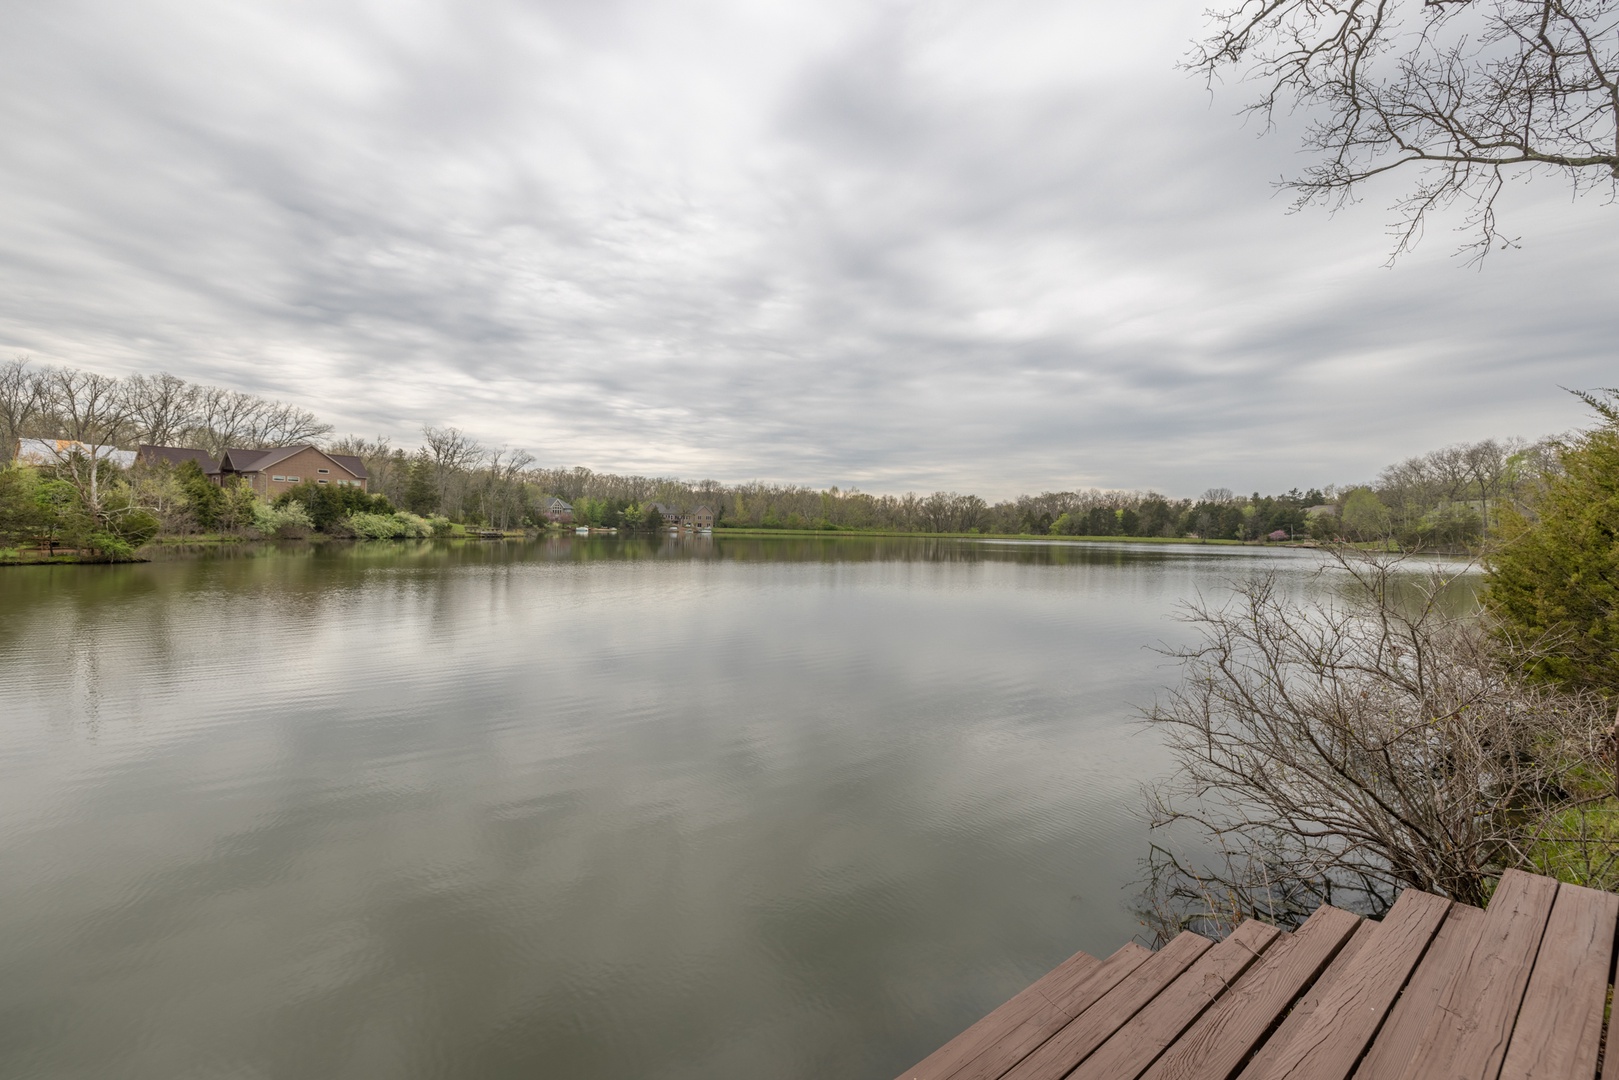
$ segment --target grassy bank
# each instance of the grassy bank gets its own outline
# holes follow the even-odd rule
[[[88,565],[145,562],[151,560],[141,555],[120,558],[111,556],[67,551],[49,552],[34,550],[0,549],[0,566],[63,565]]]

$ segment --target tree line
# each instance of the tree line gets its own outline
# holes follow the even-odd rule
[[[226,388],[192,383],[167,373],[118,378],[68,367],[40,367],[22,357],[0,364],[0,465],[10,464],[19,438],[68,439],[96,447],[113,446],[131,448],[142,443],[200,448],[216,458],[230,447],[254,449],[319,441],[329,435],[333,427],[301,407]]]
[[[992,502],[969,492],[877,494],[857,490],[755,482],[735,484],[540,466],[524,449],[486,446],[455,427],[425,427],[418,445],[397,445],[385,438],[330,438],[333,428],[308,409],[234,390],[192,383],[166,373],[116,378],[65,367],[41,367],[18,358],[0,366],[0,452],[8,463],[19,438],[68,438],[96,447],[132,448],[141,443],[195,447],[216,457],[231,446],[249,449],[306,443],[362,458],[369,475],[368,490],[409,515],[504,529],[546,525],[546,504],[553,496],[572,504],[576,522],[600,526],[645,528],[653,503],[685,512],[707,505],[720,527],[799,530],[1165,538],[1250,541],[1272,538],[1395,542],[1401,546],[1448,550],[1474,549],[1555,463],[1550,443],[1492,439],[1450,446],[1391,465],[1372,482],[1246,496],[1213,487],[1196,498],[1178,498],[1151,491],[1089,489],[1040,493]],[[131,489],[131,497],[155,515],[166,533],[241,527],[246,509],[222,516],[200,502],[200,488],[149,479]],[[107,470],[82,470],[73,483],[94,519],[106,517],[96,486]]]

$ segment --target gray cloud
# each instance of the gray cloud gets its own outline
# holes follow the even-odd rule
[[[1550,183],[1512,191],[1507,220],[1526,240],[1478,273],[1457,267],[1444,234],[1386,270],[1385,191],[1339,214],[1289,214],[1267,185],[1299,164],[1287,132],[1260,140],[1234,118],[1241,91],[1207,94],[1173,67],[1200,22],[1192,6],[1164,2],[1087,10],[1042,0],[990,4],[606,3],[125,5],[65,2],[0,6],[0,201],[0,348],[113,372],[162,370],[297,400],[353,431],[411,440],[422,423],[456,423],[488,441],[525,446],[547,464],[898,489],[949,486],[995,495],[1072,485],[1273,488],[1367,477],[1385,462],[1453,440],[1566,429],[1581,412],[1557,387],[1610,383],[1616,320],[1604,273],[1615,257],[1614,208],[1569,201]]]

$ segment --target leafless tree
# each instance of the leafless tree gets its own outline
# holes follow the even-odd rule
[[[952,530],[955,518],[954,509],[959,496],[955,492],[940,492],[931,494],[921,501],[918,508],[920,517],[927,532],[947,532]]]
[[[433,461],[441,511],[450,514],[459,514],[460,504],[459,493],[455,489],[456,482],[485,455],[484,449],[473,439],[454,427],[437,428],[423,427],[423,436],[427,451]]]
[[[311,412],[300,407],[242,392],[213,386],[205,386],[197,388],[196,405],[196,425],[189,437],[199,447],[216,456],[233,447],[252,449],[315,442],[332,431],[331,425],[322,422]]]
[[[189,438],[200,448],[217,457],[232,446],[250,449],[242,444],[249,441],[257,413],[261,407],[261,400],[249,394],[214,386],[200,387],[197,399],[197,425]]]
[[[43,373],[31,368],[28,358],[19,356],[0,366],[0,467],[10,464],[14,456],[18,439],[24,437],[28,424],[40,413],[43,394]]]
[[[322,422],[314,413],[297,406],[277,401],[263,401],[262,407],[255,415],[249,434],[255,447],[288,446],[316,442],[333,431],[332,424]]]
[[[1447,609],[1446,576],[1412,574],[1396,560],[1340,552],[1327,571],[1340,594],[1327,602],[1291,600],[1276,579],[1262,577],[1239,584],[1228,603],[1194,603],[1185,617],[1201,631],[1201,644],[1174,652],[1185,678],[1146,715],[1171,746],[1178,768],[1152,795],[1155,844],[1150,895],[1159,928],[1258,915],[1287,924],[1329,901],[1380,914],[1402,888],[1413,887],[1480,905],[1504,866],[1544,866],[1547,854],[1581,863],[1583,880],[1611,881],[1619,851],[1585,813],[1613,791],[1609,711],[1600,701],[1525,683],[1477,617]]]
[[[61,435],[86,447],[88,452],[75,451],[60,454],[59,471],[79,489],[85,507],[95,518],[101,516],[101,477],[105,469],[105,452],[115,447],[126,430],[134,407],[122,381],[113,377],[67,368],[49,370],[40,385],[49,411],[55,415]]]
[[[1463,200],[1473,241],[1462,249],[1481,259],[1495,244],[1513,243],[1498,229],[1494,203],[1508,176],[1551,172],[1565,179],[1577,194],[1601,185],[1614,192],[1619,166],[1619,0],[1244,0],[1213,11],[1214,32],[1196,47],[1188,65],[1212,81],[1228,68],[1240,69],[1260,85],[1259,96],[1248,108],[1269,123],[1278,109],[1302,108],[1311,119],[1304,145],[1319,155],[1317,163],[1286,184],[1298,194],[1297,204],[1341,205],[1373,177],[1404,167],[1416,172],[1415,185],[1397,202],[1396,257],[1419,240],[1428,213]]]
[[[486,452],[480,496],[486,518],[496,528],[505,529],[518,520],[522,512],[523,474],[536,459],[526,451],[503,447]]]
[[[125,391],[131,400],[131,417],[135,440],[155,445],[173,445],[197,425],[197,402],[199,388],[174,375],[165,372],[155,376],[131,375],[125,381]]]

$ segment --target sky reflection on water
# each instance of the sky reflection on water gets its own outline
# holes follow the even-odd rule
[[[1251,549],[864,539],[636,540],[565,538],[529,543],[237,547],[128,566],[0,571],[0,1075],[15,1077],[333,1076],[805,1077],[893,1075],[1076,948],[1106,954],[1139,930],[1128,908],[1144,844],[1137,790],[1166,760],[1131,717],[1174,673],[1149,646],[1184,638],[1175,603],[1255,570],[1278,569],[1296,588],[1311,588],[1314,555]]]

